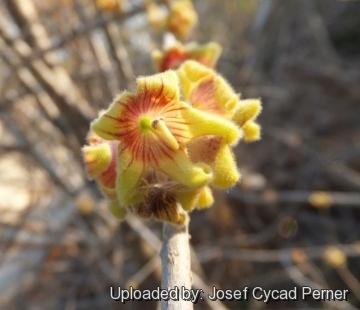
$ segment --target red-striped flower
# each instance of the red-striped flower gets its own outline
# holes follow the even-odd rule
[[[172,70],[149,77],[140,77],[137,81],[137,93],[123,92],[100,117],[92,122],[91,129],[103,139],[119,141],[118,152],[116,190],[118,202],[122,205],[127,205],[135,203],[138,193],[137,188],[138,182],[146,173],[150,167],[165,174],[184,185],[193,188],[202,187],[212,179],[212,169],[204,163],[193,163],[188,156],[186,146],[196,138],[207,135],[213,135],[222,136],[227,143],[232,143],[238,139],[239,131],[234,123],[217,116],[208,114],[194,108],[179,98],[179,88],[177,75]]]

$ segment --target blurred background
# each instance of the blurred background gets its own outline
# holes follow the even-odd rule
[[[258,121],[263,127],[262,141],[249,144],[242,142],[235,150],[242,175],[241,184],[226,193],[216,193],[216,204],[208,210],[192,212],[190,228],[193,257],[194,287],[206,290],[214,285],[224,289],[241,289],[246,286],[288,290],[306,285],[315,288],[351,290],[346,302],[324,302],[312,300],[263,302],[255,300],[196,304],[195,309],[305,309],[353,309],[360,308],[360,77],[360,1],[301,0],[260,0],[206,1],[194,0],[200,22],[190,39],[203,43],[214,40],[222,45],[223,53],[218,64],[218,70],[244,98],[262,97],[263,109]],[[109,286],[133,286],[140,289],[152,289],[160,285],[160,269],[161,223],[141,220],[130,216],[120,223],[107,212],[107,205],[94,184],[86,179],[80,152],[91,121],[122,89],[134,89],[135,76],[155,73],[150,55],[153,50],[161,47],[161,36],[150,28],[142,1],[128,0],[123,7],[113,6],[111,0],[0,0],[0,309],[158,309],[158,302],[129,302],[124,305],[110,299]]]

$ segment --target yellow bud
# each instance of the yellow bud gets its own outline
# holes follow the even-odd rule
[[[169,17],[168,18],[168,27],[169,31],[173,33],[177,37],[183,39],[187,37],[197,22],[198,18],[192,3],[190,0],[174,0],[171,1]]]
[[[151,26],[155,28],[157,30],[161,30],[165,28],[168,15],[167,11],[162,8],[157,4],[153,2],[150,2],[146,4],[146,12],[148,20]]]
[[[333,199],[330,193],[325,192],[321,191],[316,191],[311,194],[308,199],[310,204],[315,207],[320,208],[327,208],[332,206],[333,204]]]
[[[301,264],[307,261],[307,256],[305,252],[302,249],[298,248],[294,248],[291,252],[291,257],[294,263],[299,264]]]
[[[78,209],[81,214],[86,215],[91,214],[94,208],[94,201],[92,197],[90,195],[86,194],[80,194],[76,199],[76,204]]]
[[[334,268],[337,268],[346,266],[347,262],[347,260],[346,256],[343,251],[338,248],[334,246],[328,246],[326,250],[325,249],[324,258],[325,262],[327,263]]]

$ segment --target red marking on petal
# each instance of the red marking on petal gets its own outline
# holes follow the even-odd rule
[[[119,119],[108,114],[104,114],[104,117],[117,121],[119,121]]]
[[[201,110],[211,113],[216,114],[220,114],[220,115],[224,114],[224,110],[220,107],[216,100],[215,95],[215,88],[214,79],[209,79],[199,84],[193,91],[191,95],[190,100],[194,107]]]

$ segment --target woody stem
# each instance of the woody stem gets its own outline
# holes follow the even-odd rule
[[[181,287],[184,286],[187,290],[191,289],[192,283],[190,247],[189,242],[190,236],[188,232],[188,223],[183,226],[177,226],[167,223],[163,223],[163,243],[161,251],[162,267],[162,288],[167,290],[174,289],[175,285],[181,292]],[[161,301],[161,310],[193,310],[192,302],[183,300],[181,294],[179,294],[179,301],[175,301],[170,299],[168,301],[164,300]]]

